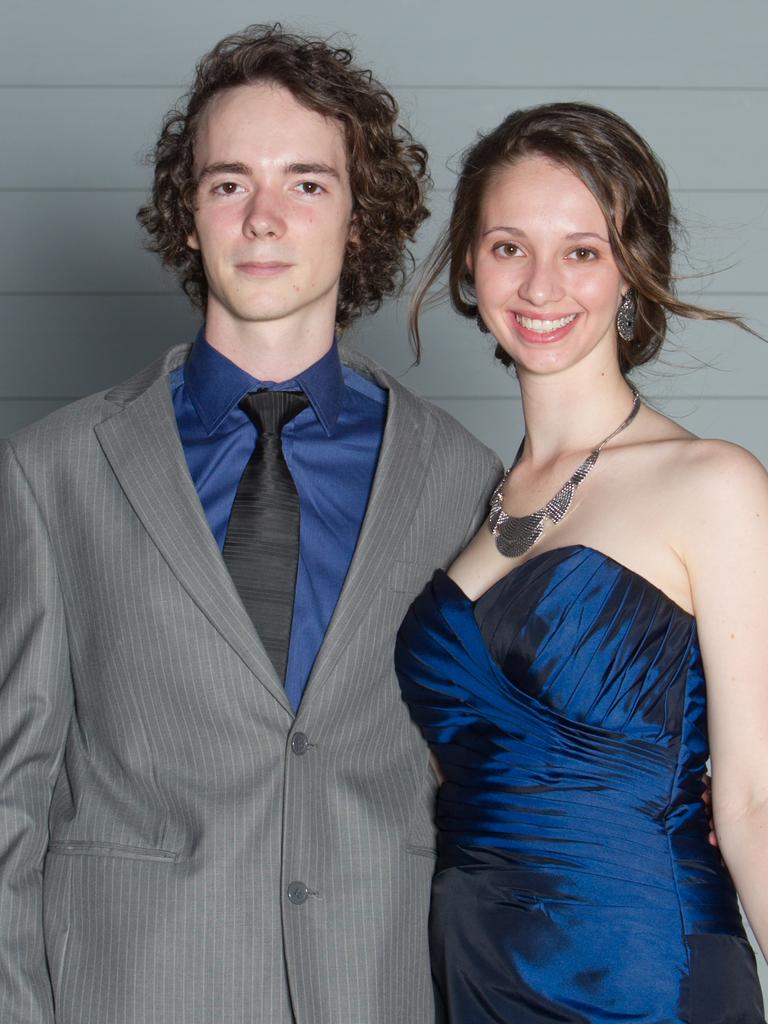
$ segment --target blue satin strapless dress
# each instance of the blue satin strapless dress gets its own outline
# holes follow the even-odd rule
[[[705,685],[694,618],[645,579],[593,548],[572,546],[542,552],[517,567],[474,604],[440,571],[410,609],[399,633],[396,663],[405,702],[438,758],[445,776],[437,803],[438,857],[429,930],[439,1020],[453,1024],[539,1024],[543,1022],[761,1023],[764,1019],[754,956],[746,940],[731,879],[707,840],[708,824],[700,794],[707,755]]]

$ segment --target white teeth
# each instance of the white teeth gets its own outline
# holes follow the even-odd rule
[[[569,315],[556,320],[551,320],[531,319],[521,315],[515,314],[516,319],[524,328],[540,333],[548,333],[563,327],[575,320],[576,314]]]

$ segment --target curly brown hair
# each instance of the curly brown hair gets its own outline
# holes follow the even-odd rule
[[[628,123],[610,110],[578,102],[559,102],[518,110],[464,152],[450,221],[427,261],[412,302],[411,335],[418,359],[420,352],[419,316],[430,292],[445,270],[449,269],[448,293],[454,309],[465,318],[476,319],[478,312],[473,280],[465,258],[475,241],[485,190],[495,173],[527,156],[543,156],[573,172],[590,189],[606,220],[613,255],[625,281],[634,292],[636,307],[634,335],[630,341],[618,339],[620,369],[625,374],[655,357],[664,342],[669,314],[701,320],[727,320],[755,334],[737,315],[686,303],[675,295],[672,273],[673,235],[678,225],[673,212],[665,169],[648,145]],[[513,361],[499,345],[495,354],[507,367]]]
[[[150,236],[148,248],[160,255],[164,264],[175,271],[186,294],[196,306],[205,309],[208,291],[200,252],[189,248],[186,242],[194,227],[194,200],[197,184],[194,172],[194,147],[202,113],[215,94],[237,86],[266,82],[286,88],[304,107],[340,122],[344,129],[353,204],[352,225],[341,276],[336,317],[338,328],[345,328],[361,313],[378,309],[384,297],[397,291],[404,281],[406,259],[413,260],[407,246],[429,213],[423,199],[431,182],[427,170],[427,153],[398,122],[399,108],[393,96],[367,71],[355,66],[351,52],[322,40],[283,32],[281,24],[251,26],[220,41],[198,64],[193,85],[178,107],[168,113],[152,156],[155,169],[151,201],[137,212],[138,221]]]

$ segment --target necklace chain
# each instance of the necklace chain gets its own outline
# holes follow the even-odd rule
[[[502,509],[503,489],[507,479],[521,457],[525,438],[521,444],[514,462],[504,475],[492,496],[488,521],[489,528],[495,539],[497,550],[505,557],[517,557],[523,555],[540,539],[547,518],[554,524],[561,521],[570,509],[577,489],[594,467],[602,450],[609,442],[630,425],[640,409],[641,401],[637,390],[632,386],[633,403],[629,414],[624,421],[597,445],[553,497],[534,513],[521,517],[508,516]]]

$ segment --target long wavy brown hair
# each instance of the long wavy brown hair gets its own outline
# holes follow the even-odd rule
[[[513,112],[497,127],[464,152],[450,220],[428,259],[414,294],[411,310],[411,335],[418,360],[420,353],[419,317],[433,289],[448,268],[448,294],[454,310],[470,320],[478,315],[474,282],[465,258],[475,242],[484,194],[494,174],[528,156],[542,156],[572,171],[590,190],[605,217],[613,255],[625,281],[634,290],[636,305],[634,336],[629,342],[618,338],[620,369],[624,373],[655,358],[665,339],[669,315],[702,320],[726,320],[755,333],[736,315],[687,303],[676,296],[672,272],[675,233],[678,224],[672,208],[666,172],[649,146],[624,119],[603,108],[572,101],[537,106]],[[508,354],[498,345],[495,354],[507,366],[512,362]]]
[[[304,107],[340,122],[344,130],[353,203],[352,226],[341,277],[337,310],[337,325],[343,329],[364,311],[376,311],[385,296],[396,292],[402,284],[410,254],[407,245],[429,213],[423,199],[430,183],[426,150],[398,123],[399,109],[394,97],[368,71],[355,66],[351,52],[322,40],[287,33],[278,25],[253,25],[220,41],[199,63],[192,89],[166,117],[151,159],[155,169],[151,201],[139,210],[136,218],[149,235],[148,246],[176,273],[187,296],[203,310],[209,293],[200,253],[188,247],[187,240],[194,227],[194,201],[197,185],[194,173],[194,147],[201,115],[213,95],[236,86],[267,82],[286,88]]]

